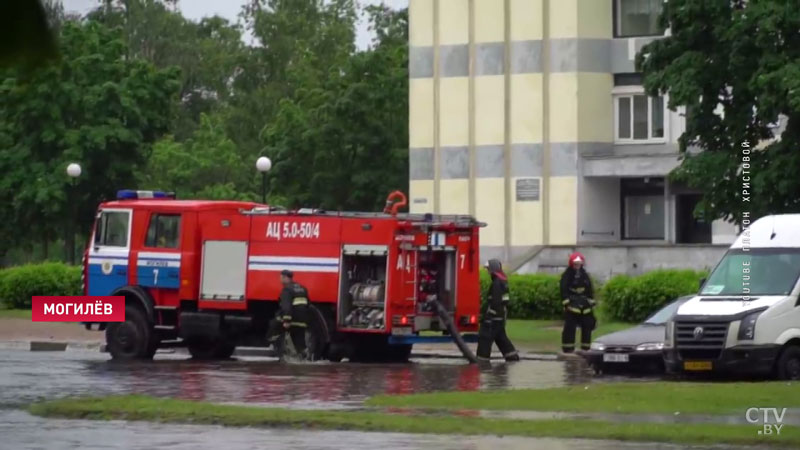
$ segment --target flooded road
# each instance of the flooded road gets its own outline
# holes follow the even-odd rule
[[[341,363],[282,364],[270,359],[241,357],[236,360],[212,363],[192,361],[180,354],[159,354],[154,362],[129,364],[111,363],[105,354],[80,351],[54,352],[35,352],[0,349],[0,449],[155,449],[159,448],[182,449],[255,449],[270,448],[293,449],[437,449],[555,449],[572,450],[595,449],[675,449],[684,447],[654,444],[650,445],[588,440],[442,436],[352,432],[327,432],[303,430],[241,429],[195,425],[174,425],[116,421],[110,422],[44,419],[32,416],[21,410],[33,401],[60,397],[131,393],[196,400],[266,406],[276,405],[300,408],[359,408],[367,397],[378,394],[396,394],[451,390],[471,391],[516,388],[539,388],[599,382],[614,382],[628,378],[594,377],[581,361],[527,361],[511,364],[500,363],[484,369],[455,360],[424,359],[407,364],[369,365]]]
[[[221,362],[195,362],[182,355],[158,355],[156,361],[122,364],[110,362],[106,354],[73,351],[61,352],[35,352],[0,350],[0,406],[11,407],[25,405],[41,398],[130,393],[227,403],[288,406],[302,408],[358,408],[366,397],[378,394],[400,394],[455,390],[468,391],[519,388],[540,388],[597,382],[611,382],[628,378],[594,377],[581,361],[525,361],[512,364],[499,363],[484,369],[456,360],[425,359],[405,364],[306,363],[302,364],[284,364],[271,359],[253,357]]]

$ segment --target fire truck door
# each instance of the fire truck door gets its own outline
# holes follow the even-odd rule
[[[152,213],[149,218],[148,227],[143,248],[137,255],[137,277],[139,285],[152,288],[169,289],[178,289],[180,285],[181,254],[179,250],[181,222],[181,214],[173,213]]]
[[[131,209],[104,209],[98,215],[92,243],[88,257],[88,294],[94,296],[110,295],[117,288],[128,284],[128,269],[130,249],[132,213]]]

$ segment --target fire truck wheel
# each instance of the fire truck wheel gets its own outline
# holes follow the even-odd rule
[[[200,360],[208,360],[229,359],[235,350],[235,346],[226,340],[224,339],[219,339],[215,340],[199,340],[188,343],[188,350],[193,359]]]
[[[309,310],[309,317],[306,335],[307,357],[311,360],[315,361],[324,359],[327,351],[330,340],[330,335],[328,325],[322,312],[314,305],[310,305]]]
[[[157,346],[153,332],[142,310],[129,304],[125,309],[125,322],[110,323],[106,329],[106,336],[107,348],[113,359],[120,360],[152,359]]]

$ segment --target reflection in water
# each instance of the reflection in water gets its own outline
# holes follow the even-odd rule
[[[46,353],[0,350],[0,360],[8,363],[0,365],[0,405],[21,405],[42,397],[136,393],[191,400],[268,405],[286,405],[305,408],[357,408],[365,398],[378,394],[403,394],[437,391],[467,391],[518,388],[542,388],[563,386],[568,384],[617,381],[612,377],[594,378],[582,361],[526,361],[508,364],[498,363],[488,367],[466,364],[460,361],[427,359],[407,364],[306,363],[286,364],[273,360],[250,358],[219,362],[198,362],[181,355],[158,355],[158,359],[152,362],[118,363],[107,361],[105,355],[85,352]]]

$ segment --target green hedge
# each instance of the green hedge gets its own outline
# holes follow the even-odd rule
[[[697,292],[700,278],[707,277],[707,271],[677,270],[666,269],[653,271],[637,277],[617,275],[602,285],[593,278],[595,294],[600,306],[600,314],[604,320],[628,322],[640,322],[669,302],[681,296]],[[560,295],[560,275],[544,274],[509,275],[509,285],[511,301],[509,308],[509,318],[518,319],[559,319],[563,317],[563,312]],[[491,279],[486,271],[481,272],[481,286],[482,302],[487,302],[486,297]]]
[[[61,263],[49,262],[47,263],[23,265],[0,270],[0,299],[6,307],[15,308],[31,308],[31,297],[37,295],[81,295],[81,268],[77,266],[71,266]]]
[[[676,298],[698,292],[700,279],[708,276],[708,271],[678,270],[657,270],[635,277],[620,275],[614,277],[606,283],[600,292],[600,296],[604,310],[610,320],[629,322],[640,322]]]

